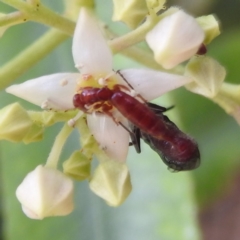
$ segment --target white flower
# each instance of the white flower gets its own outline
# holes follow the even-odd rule
[[[96,87],[100,88],[104,86],[112,86],[116,84],[120,84],[128,86],[124,79],[118,74],[112,70],[112,54],[102,34],[98,25],[95,20],[85,8],[82,8],[77,23],[73,39],[72,51],[75,65],[82,73],[59,73],[45,76],[24,82],[22,84],[10,86],[6,91],[35,104],[40,106],[45,109],[66,110],[74,108],[73,101],[73,97],[80,88],[89,87]],[[134,92],[142,95],[142,97],[149,101],[163,94],[164,93],[191,82],[189,77],[177,75],[146,69],[127,69],[120,72],[128,82],[134,88]],[[117,161],[124,162],[127,156],[129,143],[129,133],[121,126],[116,124],[111,118],[104,114],[88,114],[87,119],[89,128],[100,145],[105,151],[110,158]],[[123,117],[121,121],[127,125],[127,120]]]
[[[55,216],[61,216],[69,214],[73,209],[73,184],[72,180],[56,169],[44,167],[40,165],[33,171],[28,174],[23,181],[16,190],[16,194],[18,199],[22,205],[23,212],[30,218],[37,219],[43,219],[44,217]]]
[[[146,36],[146,40],[148,44],[154,53],[155,60],[165,68],[169,69],[174,67],[180,63],[192,57],[198,50],[204,39],[204,32],[199,25],[195,19],[181,10],[175,10],[175,8],[171,8],[166,12],[173,12],[172,14],[168,15],[161,20]]]

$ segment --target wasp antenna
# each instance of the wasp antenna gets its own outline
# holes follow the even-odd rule
[[[122,78],[127,84],[131,89],[134,89],[132,86],[127,80],[121,73],[121,70],[117,70],[116,73],[119,74]]]
[[[117,123],[120,124],[125,130],[129,132],[129,134],[133,134],[133,132],[127,127],[122,123],[120,122]]]

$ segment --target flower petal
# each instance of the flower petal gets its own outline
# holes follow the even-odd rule
[[[56,74],[48,75],[33,79],[20,84],[13,85],[7,88],[6,92],[10,93],[16,96],[24,99],[45,109],[64,110],[72,109],[74,108],[72,100],[75,92],[76,91],[77,81],[80,76],[80,73],[58,73]]]
[[[87,118],[88,125],[95,138],[100,145],[104,150],[109,157],[115,161],[124,162],[126,161],[129,145],[129,134],[121,125],[117,125],[111,118],[106,115],[102,114],[91,114],[93,115],[88,115]]]
[[[144,98],[149,101],[150,101],[156,98],[169,91],[173,90],[191,82],[193,80],[189,77],[168,73],[147,69],[125,69],[120,71],[121,74],[126,80],[134,89],[134,90]]]
[[[89,74],[93,75],[97,74],[102,73],[106,74],[112,71],[112,54],[110,49],[107,44],[106,40],[104,38],[96,21],[85,8],[81,8],[80,14],[77,23],[73,39],[72,53],[74,58],[75,66],[80,70],[82,74]]]

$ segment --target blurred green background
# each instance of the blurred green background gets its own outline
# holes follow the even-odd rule
[[[169,172],[156,153],[144,144],[142,153],[139,155],[131,148],[128,163],[131,174],[133,190],[130,196],[123,205],[117,208],[110,207],[102,200],[96,196],[89,190],[87,182],[75,182],[75,211],[66,217],[50,218],[39,221],[28,219],[23,213],[15,195],[15,190],[27,173],[33,170],[36,166],[45,162],[54,139],[62,124],[57,125],[46,130],[44,141],[28,145],[12,143],[1,141],[0,150],[1,171],[0,194],[0,239],[7,240],[23,239],[46,240],[54,239],[63,240],[67,239],[76,240],[147,240],[157,240],[240,239],[237,220],[240,216],[240,198],[237,185],[240,174],[240,126],[217,105],[202,97],[188,92],[184,89],[175,90],[171,95],[160,98],[157,102],[165,106],[176,106],[169,114],[171,119],[175,122],[186,132],[195,138],[199,144],[202,162],[200,168],[189,173],[173,173]],[[209,0],[181,1],[168,1],[169,5],[179,5],[195,16],[206,15],[214,12],[221,22],[222,34],[212,42],[208,49],[208,54],[216,59],[227,68],[227,82],[239,83],[240,39],[239,15],[240,1]],[[34,23],[27,23],[10,28],[0,40],[0,65],[11,59],[37,39],[46,31],[47,27]],[[17,82],[56,72],[66,72],[75,71],[71,53],[71,39],[68,39],[48,56],[23,75],[18,78]],[[110,0],[96,0],[97,14],[115,31],[120,33],[127,30],[122,23],[111,23],[112,4]],[[26,109],[38,109],[37,107],[7,94],[2,90],[0,97],[0,103],[2,107],[18,100]],[[115,69],[136,67],[141,65],[117,54],[114,61]],[[78,148],[78,135],[74,132],[64,149],[62,159],[66,159],[74,149]],[[44,0],[45,4],[58,12],[64,11],[62,1],[50,1]],[[10,12],[14,9],[0,3],[0,12]],[[231,221],[231,230],[227,225]]]

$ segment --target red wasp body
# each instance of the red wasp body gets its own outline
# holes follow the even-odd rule
[[[138,100],[117,88],[112,90],[106,87],[102,88],[87,88],[83,89],[81,93],[74,96],[74,106],[86,112],[88,111],[86,105],[102,102],[102,111],[108,114],[111,107],[108,106],[112,105],[124,116],[132,123],[143,131],[152,136],[170,141],[173,139],[173,135],[168,129],[164,121],[160,118],[145,104],[138,101]],[[100,106],[97,104],[98,108]]]
[[[94,88],[90,87],[82,89],[82,91],[74,96],[73,101],[75,107],[78,108],[87,113],[91,113],[93,111],[99,111],[109,115],[112,117],[111,110],[115,107],[122,115],[128,119],[131,124],[133,124],[132,130],[128,130],[135,146],[140,152],[140,137],[154,150],[160,155],[165,163],[171,168],[178,171],[185,170],[190,170],[196,168],[199,164],[200,156],[197,144],[193,139],[179,130],[175,124],[170,121],[167,117],[162,114],[162,108],[156,105],[148,103],[149,104],[142,103],[135,98],[120,90],[121,85],[112,90],[106,87],[100,88]]]

